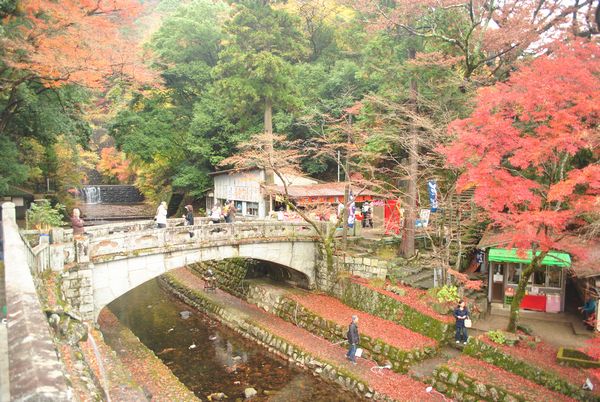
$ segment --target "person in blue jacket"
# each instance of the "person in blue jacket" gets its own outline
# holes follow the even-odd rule
[[[465,326],[465,321],[469,316],[469,311],[466,307],[466,304],[462,299],[454,311],[454,315],[456,322],[456,329],[455,340],[458,345],[461,341],[462,343],[467,344],[468,337],[467,330]]]
[[[593,314],[596,312],[596,300],[588,293],[586,296],[586,301],[584,305],[578,308],[580,312],[582,312],[586,320]]]

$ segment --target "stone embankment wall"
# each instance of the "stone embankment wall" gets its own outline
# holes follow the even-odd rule
[[[220,261],[210,261],[192,264],[188,266],[191,270],[201,277],[205,275],[206,271],[210,268],[215,275],[217,286],[231,294],[241,298],[245,299],[248,291],[248,287],[244,280],[250,267],[257,264],[254,260],[250,260],[237,258],[233,258]]]
[[[376,392],[364,383],[358,380],[351,374],[338,367],[335,367],[327,362],[318,359],[296,346],[291,344],[267,331],[251,321],[235,314],[209,299],[200,292],[193,291],[177,281],[174,277],[167,274],[159,278],[159,283],[188,304],[209,314],[245,337],[254,341],[271,352],[300,366],[305,368],[326,379],[334,381],[345,388],[368,398],[387,401],[388,398]]]
[[[453,371],[446,366],[442,366],[433,371],[433,385],[438,391],[448,395],[458,401],[466,401],[470,402],[483,401],[491,401],[514,402],[523,401],[522,397],[510,393],[498,387],[488,386],[459,372]]]
[[[381,260],[376,258],[360,256],[351,256],[336,256],[336,262],[339,270],[358,276],[369,279],[377,278],[380,279],[385,280],[389,268],[391,263],[389,261]]]
[[[250,286],[248,294],[248,301],[295,325],[334,343],[343,343],[346,339],[347,328],[319,316],[308,310],[295,301],[271,292],[266,288],[259,286]],[[432,356],[438,352],[435,348],[427,347],[422,349],[402,350],[376,339],[362,334],[361,339],[361,346],[364,350],[365,358],[371,358],[383,366],[388,362],[392,364],[392,369],[397,372],[405,373],[410,365],[416,362]]]
[[[380,293],[374,290],[346,279],[335,287],[333,292],[342,302],[351,307],[399,324],[411,330],[441,342],[452,338],[454,334],[454,325],[437,320],[418,311],[408,305],[401,302],[389,296]]]

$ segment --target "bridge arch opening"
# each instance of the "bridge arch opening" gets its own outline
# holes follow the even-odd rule
[[[248,287],[253,283],[257,284],[266,281],[273,285],[298,287],[306,289],[310,288],[310,279],[306,274],[287,266],[269,261],[246,258],[229,258],[224,260],[214,261],[206,261],[191,265],[190,268],[203,276],[207,270],[211,269],[215,275],[219,287],[238,295],[244,294]]]
[[[252,263],[249,264],[245,279],[247,281],[268,279],[273,282],[309,289],[310,285],[309,279],[307,275],[290,267],[272,262],[260,260],[248,260]]]

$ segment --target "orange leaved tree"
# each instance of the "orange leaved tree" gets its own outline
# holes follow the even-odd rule
[[[33,84],[37,93],[70,84],[96,89],[103,89],[109,78],[117,78],[131,82],[149,82],[154,78],[143,66],[136,39],[131,30],[133,22],[141,10],[140,2],[133,0],[59,0],[24,0],[19,2],[16,8],[2,19],[3,36],[1,41],[0,66],[1,81],[0,93],[6,99],[0,111],[0,134],[4,133],[8,123],[23,101],[18,89],[24,84]]]
[[[487,214],[495,227],[502,229],[509,246],[518,248],[520,253],[532,249],[532,260],[523,271],[512,303],[508,331],[516,331],[519,307],[531,275],[541,268],[542,261],[551,250],[561,250],[585,258],[583,251],[577,248],[575,238],[577,231],[590,225],[600,210],[600,168],[597,151],[600,139],[600,48],[595,41],[570,41],[552,46],[553,52],[537,58],[511,75],[509,81],[479,90],[475,109],[469,118],[454,121],[448,129],[457,136],[455,142],[442,150],[447,157],[448,165],[463,169],[457,185],[461,189],[475,187],[474,200]]]

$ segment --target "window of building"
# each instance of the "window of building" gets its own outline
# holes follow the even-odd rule
[[[259,204],[254,202],[247,202],[246,207],[247,207],[246,210],[247,215],[256,216],[260,215],[259,214]]]
[[[546,268],[541,269],[543,270],[535,271],[533,274],[533,284],[537,286],[545,287],[546,285]]]
[[[558,268],[548,267],[547,269],[548,287],[557,288],[561,288],[562,282],[562,269]]]
[[[521,264],[514,264],[510,263],[512,264],[507,264],[508,266],[508,270],[507,283],[510,284],[518,284],[522,273],[522,268]]]
[[[243,203],[242,201],[234,201],[234,203],[237,213],[240,214],[242,213],[242,209]]]

